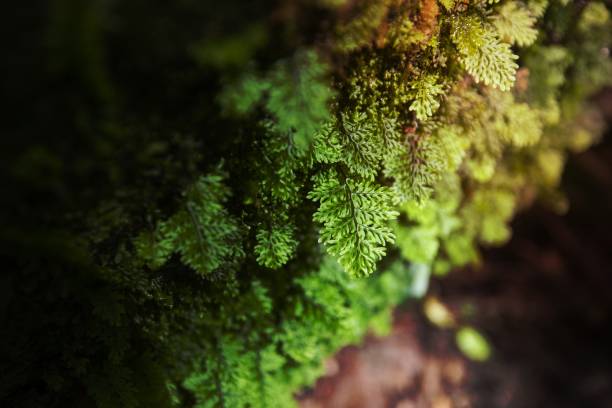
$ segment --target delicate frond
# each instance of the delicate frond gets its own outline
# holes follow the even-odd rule
[[[394,236],[387,222],[399,214],[392,209],[392,193],[388,188],[374,185],[368,182],[354,180],[350,179],[340,180],[339,175],[334,172],[327,172],[316,177],[314,189],[309,193],[309,198],[319,203],[319,208],[313,217],[315,221],[321,224],[320,241],[324,244],[331,255],[335,256],[348,273],[353,276],[366,276],[374,272],[376,263],[386,254],[386,244],[393,242]]]
[[[389,155],[385,163],[385,176],[393,178],[393,190],[397,201],[402,202],[415,200],[421,202],[427,199],[433,190],[433,186],[440,177],[441,173],[445,169],[441,150],[433,135],[415,135],[407,139],[402,149],[396,150],[394,154]]]
[[[378,124],[372,120],[364,113],[349,115],[343,115],[341,120],[336,123],[330,123],[324,126],[320,132],[316,135],[314,156],[316,161],[323,163],[344,163],[351,171],[364,178],[373,180],[379,168],[383,155],[396,141],[397,136],[393,121],[384,121]]]
[[[409,108],[410,111],[414,111],[417,119],[422,121],[427,119],[433,115],[437,110],[440,107],[439,96],[444,93],[444,89],[443,85],[438,83],[438,75],[426,75],[411,83],[410,87],[412,89],[414,100]]]
[[[489,19],[495,28],[499,36],[503,41],[523,47],[533,44],[537,38],[538,32],[534,26],[536,22],[536,18],[531,13],[528,9],[519,2],[513,2],[503,3]]]
[[[332,90],[327,82],[328,67],[314,51],[297,51],[293,57],[277,62],[273,68],[263,75],[258,75],[249,69],[238,81],[228,84],[220,97],[221,105],[229,112],[244,115],[250,112],[259,104],[263,104],[267,110],[274,118],[273,122],[278,132],[291,135],[292,141],[298,149],[305,151],[309,146],[316,131],[330,116],[328,105],[332,96]]]
[[[517,57],[512,52],[509,44],[500,41],[492,30],[484,25],[477,17],[467,16],[462,18],[458,18],[453,22],[451,36],[461,55],[460,59],[467,72],[478,82],[482,82],[487,85],[493,86],[505,91],[511,88],[515,80],[515,76],[518,66],[515,61]]]
[[[297,53],[292,59],[281,63],[272,71],[269,78],[270,84],[269,94],[266,104],[267,110],[275,116],[278,130],[282,132],[292,133],[294,142],[300,149],[305,150],[310,145],[315,133],[324,122],[328,120],[330,116],[328,104],[332,95],[331,88],[326,84],[327,67],[313,51]]]
[[[257,256],[257,262],[261,265],[274,269],[281,267],[293,256],[297,243],[294,237],[294,227],[290,224],[279,224],[268,227],[261,226],[258,230],[256,237],[257,243],[255,247],[255,253]]]
[[[200,178],[184,193],[184,202],[180,210],[167,220],[159,223],[154,233],[143,233],[137,242],[137,248],[141,249],[140,256],[153,267],[160,267],[171,253],[179,253],[183,262],[193,268],[198,274],[205,276],[219,268],[227,262],[233,262],[244,254],[240,242],[239,228],[238,224],[223,206],[229,195],[229,190],[222,184],[223,176],[218,174],[211,174]]]
[[[358,0],[355,5],[354,17],[339,26],[337,30],[337,47],[340,51],[349,52],[371,44],[373,34],[376,29],[382,22],[388,11],[390,0],[374,1],[362,0]]]
[[[512,103],[503,113],[495,123],[495,127],[501,138],[505,141],[517,147],[523,147],[533,145],[539,141],[542,133],[542,126],[538,112],[531,108],[526,103]]]

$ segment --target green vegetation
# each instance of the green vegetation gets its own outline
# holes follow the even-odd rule
[[[291,407],[294,393],[321,375],[323,359],[344,345],[359,342],[369,329],[382,334],[389,328],[392,308],[408,297],[421,296],[430,273],[442,275],[454,267],[478,261],[480,245],[498,245],[509,239],[512,215],[538,198],[562,211],[567,206],[558,186],[566,154],[587,148],[598,138],[599,124],[586,105],[587,97],[612,78],[612,67],[607,52],[612,31],[608,8],[601,2],[569,3],[563,0],[489,1],[381,0],[187,1],[175,2],[56,0],[5,17],[6,26],[25,36],[7,49],[6,91],[10,92],[2,177],[7,193],[2,205],[2,248],[8,264],[2,279],[4,312],[0,405],[15,407]],[[456,340],[479,360],[490,353],[486,342],[474,331],[463,332]],[[22,26],[16,14],[28,17],[28,27]]]

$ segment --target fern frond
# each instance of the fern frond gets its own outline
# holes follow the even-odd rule
[[[259,76],[252,70],[252,69],[248,69],[237,81],[229,83],[224,87],[223,92],[219,95],[218,100],[224,111],[227,113],[240,116],[246,115],[251,112],[262,99],[271,86],[270,82]]]
[[[463,161],[470,143],[463,133],[461,128],[456,125],[446,125],[436,129],[432,137],[436,140],[436,145],[438,145],[442,154],[443,166],[447,173],[455,173],[459,168]]]
[[[242,390],[245,384],[244,377],[249,371],[248,360],[243,358],[243,350],[241,345],[227,336],[214,341],[214,349],[208,353],[199,367],[188,377],[183,382],[183,387],[192,392],[196,399],[196,408],[243,407],[249,402]]]
[[[337,30],[338,41],[337,42],[337,47],[340,51],[347,52],[353,51],[366,46],[372,42],[376,28],[380,25],[387,14],[391,0],[372,1],[366,0],[358,0],[354,6],[353,18],[339,26]]]
[[[332,171],[317,175],[314,188],[308,195],[310,199],[319,202],[319,208],[312,219],[321,224],[320,240],[326,247],[328,252],[337,258],[339,262],[351,276],[366,276],[374,272],[376,264],[386,253],[386,244],[394,242],[394,235],[387,222],[399,214],[392,209],[392,202],[393,194],[388,188],[372,184],[368,182],[350,179],[340,180],[338,174]]]
[[[343,163],[354,173],[366,179],[373,180],[377,173],[383,156],[386,151],[394,142],[395,135],[392,122],[387,121],[379,124],[370,119],[365,113],[349,115],[343,115],[341,121],[325,125],[315,138],[315,149],[314,154],[315,160],[321,163]]]
[[[536,18],[539,18],[543,16],[549,4],[549,0],[529,0],[526,5],[527,9],[528,9],[530,14]]]
[[[398,246],[403,257],[412,262],[428,265],[432,263],[438,253],[440,243],[435,226],[415,226],[398,228],[395,230],[397,238]]]
[[[413,201],[422,202],[427,199],[433,190],[434,185],[445,168],[442,153],[438,144],[428,135],[415,135],[407,140],[402,149],[397,150],[386,159],[384,174],[394,180],[392,188],[395,194],[395,199],[401,202]]]
[[[302,150],[307,149],[319,127],[330,118],[328,104],[332,96],[331,88],[326,84],[327,67],[313,51],[298,52],[291,60],[279,63],[272,72],[269,79],[271,85],[266,105],[267,110],[275,116],[278,131],[292,134],[295,144]]]
[[[490,17],[489,20],[495,28],[500,38],[504,41],[514,45],[522,46],[528,46],[534,43],[539,33],[535,27],[536,19],[528,9],[523,6],[518,2],[506,2],[497,9],[495,14]]]
[[[425,75],[410,84],[410,86],[414,100],[409,108],[410,111],[414,111],[417,119],[423,121],[432,116],[438,109],[440,107],[440,103],[438,99],[440,95],[444,94],[444,89],[443,85],[438,83],[438,76],[434,74],[430,75]]]
[[[515,80],[515,76],[518,66],[515,61],[518,57],[513,54],[509,44],[501,42],[490,28],[484,26],[479,19],[473,16],[464,16],[453,20],[451,36],[461,55],[460,59],[467,72],[478,82],[482,82],[487,85],[493,86],[505,91],[511,88]]]
[[[507,107],[502,116],[497,119],[494,126],[502,140],[515,146],[520,147],[530,146],[536,144],[540,139],[542,132],[542,124],[539,117],[539,113],[524,103],[512,103]]]
[[[270,228],[259,227],[256,237],[257,243],[254,249],[257,256],[257,261],[259,264],[272,269],[278,268],[285,264],[293,255],[297,246],[297,242],[294,237],[294,226],[287,222],[283,225],[279,224],[268,227]]]
[[[506,241],[510,237],[511,231],[507,224],[514,211],[516,203],[516,198],[515,193],[502,188],[486,188],[477,191],[462,210],[462,217],[466,222],[466,227],[469,235],[477,236],[482,242],[490,244],[498,244]]]
[[[265,138],[261,144],[261,152],[262,160],[257,164],[261,171],[259,195],[270,199],[274,203],[285,207],[295,205],[299,200],[299,191],[302,186],[302,181],[299,176],[301,171],[308,167],[308,158],[301,149],[295,147],[292,142],[292,134],[284,132],[279,132],[275,124],[271,121],[264,121],[263,125],[266,131]]]
[[[568,49],[560,46],[552,45],[547,47],[535,46],[530,48],[524,57],[525,63],[529,70],[529,84],[527,92],[530,101],[537,106],[542,107],[550,107],[551,103],[557,106],[558,94],[560,89],[566,81],[566,77],[565,72],[571,61],[571,57]]]
[[[277,62],[273,68],[263,75],[258,75],[249,70],[236,82],[226,86],[219,99],[225,110],[231,113],[244,115],[252,111],[258,104],[263,103],[268,112],[272,115],[278,132],[291,135],[294,145],[303,151],[307,150],[315,133],[322,124],[328,120],[330,116],[328,104],[332,97],[332,91],[328,84],[326,79],[328,68],[321,60],[313,50],[303,51],[297,51],[292,58]]]
[[[165,221],[159,222],[153,235],[146,233],[142,234],[137,241],[137,246],[140,250],[140,256],[152,267],[160,267],[171,253],[179,253],[182,261],[194,269],[200,276],[205,276],[219,268],[227,262],[240,259],[244,254],[242,250],[238,224],[223,206],[230,193],[228,188],[222,184],[223,176],[219,174],[211,174],[200,178],[184,193],[184,203],[177,213]]]

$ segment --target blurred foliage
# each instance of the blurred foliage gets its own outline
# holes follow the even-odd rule
[[[566,205],[557,187],[567,152],[583,150],[596,140],[600,124],[585,104],[587,97],[612,78],[609,51],[611,29],[608,9],[602,2],[574,3],[552,0],[455,2],[386,0],[178,1],[55,0],[11,5],[1,18],[5,30],[2,90],[9,100],[3,123],[1,241],[6,270],[0,279],[3,322],[0,402],[9,407],[170,407],[287,407],[293,405],[292,394],[322,374],[322,360],[343,345],[358,342],[369,329],[381,334],[389,329],[392,307],[407,297],[424,295],[428,277],[479,259],[479,244],[500,244],[509,238],[511,216],[537,197],[563,211]],[[484,348],[470,332],[460,340],[482,357]]]
[[[459,349],[468,357],[473,360],[482,362],[488,360],[491,354],[491,350],[488,342],[484,336],[475,329],[468,326],[466,326],[459,329],[456,334],[456,342]]]

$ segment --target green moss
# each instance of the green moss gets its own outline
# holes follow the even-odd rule
[[[3,281],[9,319],[1,340],[7,351],[2,406],[183,406],[258,407],[293,406],[293,394],[322,375],[322,360],[342,346],[359,342],[370,329],[380,334],[389,329],[392,308],[406,298],[424,295],[430,274],[442,275],[456,267],[480,260],[479,245],[500,245],[512,235],[509,223],[526,192],[565,205],[557,188],[567,153],[587,148],[598,137],[598,122],[584,106],[587,96],[612,77],[610,59],[602,53],[610,41],[609,11],[601,2],[590,3],[483,1],[469,2],[340,1],[244,2],[183,1],[161,6],[148,2],[111,3],[56,0],[50,22],[31,29],[32,41],[19,42],[7,58],[13,94],[7,118],[15,136],[5,150],[3,180],[16,189],[6,197],[2,242],[11,265]],[[458,333],[457,344],[475,359],[487,358],[491,349],[476,331],[466,328]]]

